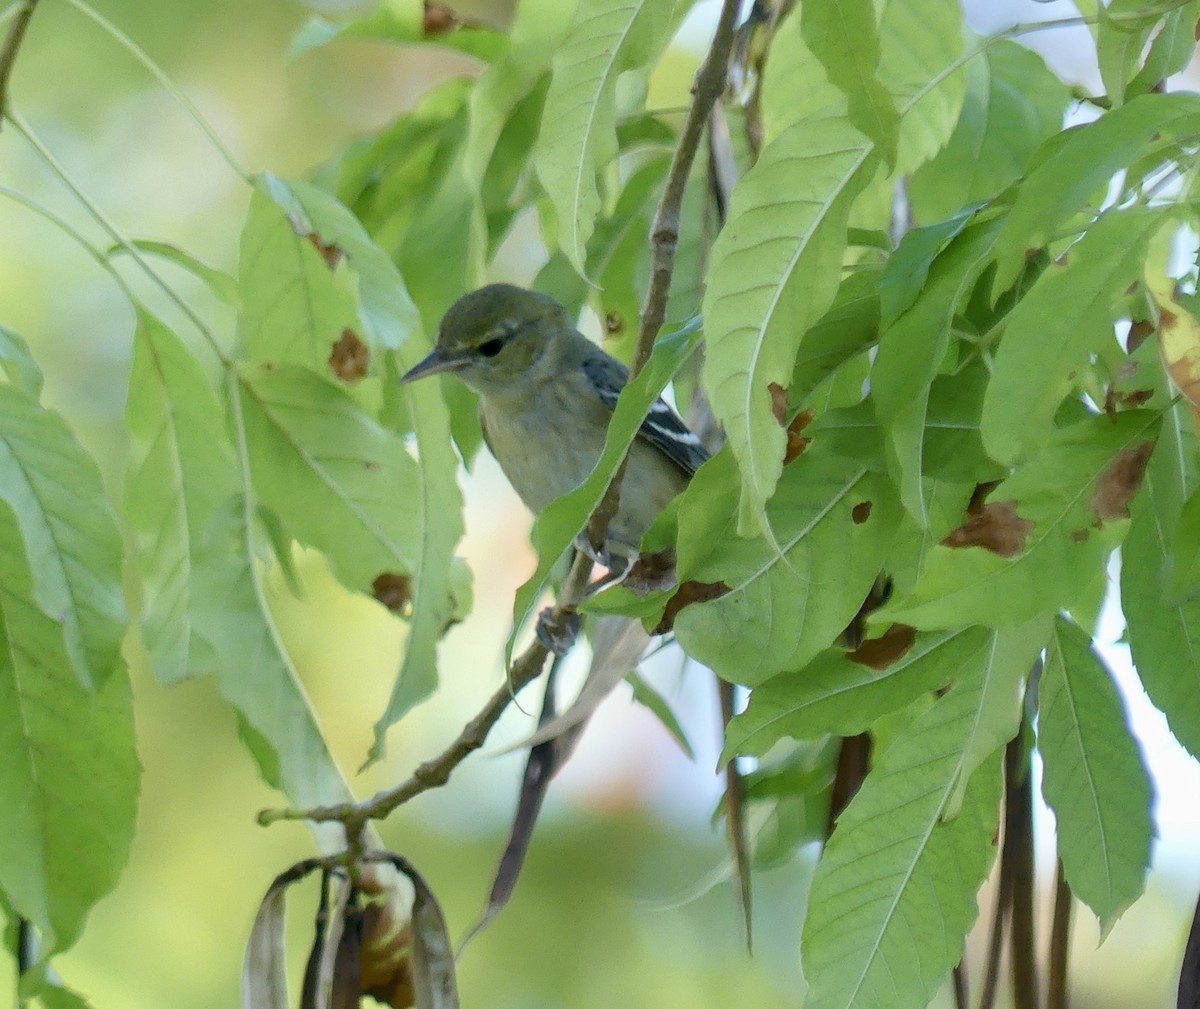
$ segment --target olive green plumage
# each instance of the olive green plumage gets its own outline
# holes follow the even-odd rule
[[[452,373],[480,395],[479,413],[485,441],[519,496],[535,514],[584,481],[600,456],[617,396],[629,377],[625,367],[578,332],[565,308],[549,296],[510,285],[494,284],[464,295],[443,316],[434,350],[403,377],[404,382],[435,373]],[[664,401],[657,400],[631,448],[617,513],[610,524],[602,562],[635,556],[642,534],[707,456],[699,442]]]

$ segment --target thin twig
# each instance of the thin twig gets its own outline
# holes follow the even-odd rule
[[[191,307],[162,277],[147,261],[135,244],[117,227],[115,223],[83,190],[17,111],[9,110],[6,114],[8,120],[33,150],[75,197],[93,219],[115,243],[123,248],[142,271],[176,306],[204,338],[220,361],[227,366],[231,363],[213,332]]]
[[[1008,785],[1003,858],[1009,857],[1012,873],[1010,937],[1011,970],[1014,1009],[1039,1009],[1034,918],[1035,874],[1033,854],[1032,811],[1032,777],[1018,737],[1006,750],[1006,778]]]
[[[963,957],[953,969],[952,974],[952,983],[956,1009],[968,1009],[969,1001],[968,977],[964,953]]]
[[[664,320],[677,243],[681,203],[688,175],[709,113],[723,90],[738,7],[738,0],[725,0],[714,39],[693,87],[694,96],[668,172],[664,192],[650,233],[652,274],[642,313],[631,371],[632,378],[645,364]],[[385,818],[399,806],[428,789],[443,785],[457,766],[484,743],[489,732],[517,693],[540,675],[550,652],[537,640],[514,662],[507,680],[444,752],[419,766],[407,780],[364,801],[309,809],[263,810],[257,820],[263,826],[280,820],[341,821],[350,837],[365,821]],[[568,618],[585,597],[593,562],[581,551],[563,586],[550,620],[552,625]],[[592,543],[603,543],[605,532],[619,502],[619,489],[625,466],[623,462],[586,526]]]
[[[392,788],[381,791],[368,800],[307,809],[265,810],[259,813],[258,822],[264,826],[281,820],[338,821],[345,823],[349,834],[357,823],[384,818],[401,805],[425,791],[445,784],[453,771],[468,755],[481,747],[490,731],[519,691],[540,675],[549,651],[540,641],[535,641],[513,664],[508,678],[442,753],[418,766],[409,778]],[[585,595],[592,562],[581,552],[564,583],[559,601],[550,619],[553,624],[573,612]]]
[[[1008,848],[1002,847],[1001,851],[999,876],[996,888],[995,901],[990,929],[986,964],[978,1009],[993,1009],[999,984],[1003,946],[1005,921],[1011,901],[1011,878],[1010,859],[1007,855]],[[1007,785],[1004,802],[1008,802]],[[1010,741],[1009,746],[1015,745]]]
[[[681,206],[689,174],[709,115],[724,90],[739,7],[737,0],[724,0],[716,31],[707,56],[697,72],[692,90],[693,98],[669,167],[663,191],[650,232],[651,272],[649,285],[640,316],[639,330],[631,362],[631,379],[637,375],[648,359],[665,318],[679,235]],[[620,488],[629,454],[618,468],[586,527],[589,540],[597,546],[604,543],[608,526],[619,505]]]
[[[220,136],[195,105],[170,78],[131,37],[83,0],[66,0],[70,5],[91,20],[133,56],[154,78],[182,109],[236,174],[245,182],[252,185],[254,180],[250,172],[239,164],[232,151],[222,140]]]
[[[741,908],[745,933],[747,952],[752,952],[753,930],[751,869],[750,860],[751,855],[746,820],[745,782],[735,757],[730,757],[725,766],[724,803],[728,838],[733,858],[739,903]],[[735,714],[735,686],[716,676],[721,719],[722,741],[726,735],[729,725]]]
[[[1057,864],[1056,882],[1051,930],[1048,972],[1047,1009],[1067,1009],[1070,923],[1072,904],[1072,894],[1066,882],[1061,858]]]
[[[0,51],[0,128],[8,113],[10,80],[16,62],[16,58],[39,0],[25,0],[16,12]]]

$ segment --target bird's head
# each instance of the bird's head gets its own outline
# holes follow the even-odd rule
[[[454,373],[472,389],[482,394],[520,390],[540,375],[546,352],[561,329],[572,330],[573,325],[565,308],[547,295],[506,284],[491,284],[465,295],[451,306],[441,321],[434,349],[400,379],[406,382],[432,374]]]

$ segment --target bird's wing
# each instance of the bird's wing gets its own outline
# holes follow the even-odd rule
[[[639,436],[660,450],[687,475],[692,475],[709,457],[699,439],[686,425],[674,410],[660,397],[654,401],[638,432]],[[588,355],[582,362],[583,371],[596,395],[610,411],[614,409],[621,389],[627,382],[628,372],[622,364],[598,350],[594,355]]]

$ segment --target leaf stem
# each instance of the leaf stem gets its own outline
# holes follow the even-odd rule
[[[687,180],[708,117],[724,87],[739,5],[738,0],[724,0],[713,42],[695,78],[692,101],[667,174],[664,190],[650,233],[652,275],[642,310],[630,375],[631,381],[646,363],[664,321],[678,238],[681,205]],[[490,731],[519,691],[540,676],[550,651],[537,640],[513,663],[507,679],[442,753],[418,766],[407,780],[364,801],[310,809],[262,810],[257,821],[263,826],[282,820],[338,821],[344,824],[348,837],[366,820],[381,819],[420,793],[445,783],[459,763],[482,746]],[[561,625],[586,597],[593,561],[580,550],[562,587],[549,621]],[[619,504],[619,490],[628,454],[587,523],[587,534],[593,543],[603,543],[606,529]]]
[[[8,114],[10,81],[17,55],[39,0],[24,0],[19,6],[5,11],[5,17],[14,16],[0,51],[0,127]]]
[[[1007,860],[1011,870],[1011,893],[1009,942],[1014,1009],[1038,1009],[1038,991],[1034,921],[1035,874],[1033,856],[1032,809],[1032,779],[1020,735],[1006,749],[1006,783],[1005,825],[1002,860]]]
[[[229,148],[190,100],[169,77],[138,44],[118,27],[83,0],[66,0],[69,4],[91,20],[132,55],[168,93],[180,106],[235,173],[249,185],[253,185],[253,177],[237,160]]]
[[[540,641],[536,641],[513,663],[508,679],[493,694],[477,714],[465,725],[456,738],[442,753],[418,766],[409,778],[392,788],[381,791],[368,800],[303,810],[264,810],[259,813],[258,822],[265,826],[281,820],[341,821],[349,835],[365,821],[385,818],[398,807],[425,791],[445,784],[456,767],[468,756],[482,746],[492,728],[521,689],[540,676],[550,651]],[[591,559],[580,551],[564,584],[551,618],[552,622],[572,613],[585,596],[592,565]]]
[[[228,367],[231,362],[221,347],[215,335],[201,318],[146,260],[133,242],[123,234],[103,210],[83,191],[49,149],[44,145],[21,115],[14,109],[9,109],[5,116],[43,161],[75,197],[112,240],[124,249],[155,286],[161,289],[206,340],[223,365]]]
[[[1051,929],[1048,972],[1047,1009],[1066,1009],[1068,1002],[1068,972],[1070,924],[1072,905],[1072,895],[1066,880],[1062,862],[1059,858],[1057,865],[1054,903]]]
[[[636,377],[648,359],[664,321],[679,236],[681,207],[688,178],[709,115],[724,90],[740,4],[735,0],[724,0],[713,40],[704,61],[697,72],[693,86],[693,97],[668,170],[662,196],[650,230],[651,277],[641,313],[638,334],[631,361],[630,380]],[[603,544],[608,525],[619,507],[620,489],[628,459],[628,451],[587,524],[586,534],[593,545]]]
[[[106,255],[92,244],[83,234],[63,218],[45,206],[18,191],[6,186],[0,185],[0,196],[4,196],[25,207],[54,225],[76,242],[99,266],[107,272],[131,302],[136,305],[136,299],[131,289]]]

